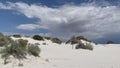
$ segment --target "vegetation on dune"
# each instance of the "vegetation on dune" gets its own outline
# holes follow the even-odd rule
[[[25,56],[28,54],[30,54],[36,57],[39,56],[40,50],[40,48],[35,44],[29,44],[28,46],[28,41],[26,40],[20,39],[16,41],[11,41],[11,43],[3,48],[4,49],[0,50],[1,58],[4,59],[4,64],[7,64],[8,62],[9,57],[12,56],[20,61],[24,59],[28,57]],[[21,65],[21,64],[19,61],[19,65]]]
[[[21,38],[21,36],[22,35],[16,34],[12,36],[16,38]]]
[[[111,41],[107,41],[106,45],[107,44],[113,44],[115,42]]]
[[[70,38],[66,43],[77,44],[79,40],[84,40],[90,42],[92,41],[90,40],[89,40],[83,36],[74,36]]]
[[[92,42],[83,36],[72,36],[74,37],[70,37],[72,38],[70,39],[65,43],[76,44],[77,44],[75,48],[78,49],[84,49],[93,50],[93,47],[90,43]],[[81,42],[80,40],[84,40],[88,42],[85,43]]]
[[[47,37],[48,36],[44,37],[45,39],[50,40],[54,43],[61,44],[62,42],[59,38],[55,38]]]
[[[38,35],[34,35],[33,38],[35,40],[40,40],[44,41],[43,37]]]
[[[89,42],[93,42],[92,41],[88,39],[83,36],[77,36],[76,39],[81,40],[81,39]]]
[[[57,38],[53,38],[50,40],[54,43],[61,44],[63,42],[59,39]]]
[[[28,46],[28,52],[31,56],[32,55],[36,57],[39,57],[39,54],[41,50],[40,49],[37,45],[32,44]]]
[[[49,37],[45,36],[44,38],[48,40],[51,40],[51,37]]]
[[[77,41],[76,37],[72,36],[74,37],[70,37],[72,38],[65,43],[68,43],[75,44],[79,42]]]
[[[27,57],[25,57],[27,53],[27,49],[23,47],[19,41],[15,41],[10,44],[12,45],[7,46],[3,49],[2,49],[0,53],[1,53],[1,58],[5,59],[4,60],[4,64],[6,64],[8,59],[9,59],[10,56],[14,56],[13,57],[18,59],[19,60],[26,58]]]
[[[26,48],[28,43],[28,40],[18,39],[20,40],[18,40],[20,45],[24,48]]]
[[[3,46],[7,45],[12,41],[9,37],[5,36],[1,33],[0,34],[0,47]]]
[[[76,49],[84,49],[93,50],[93,46],[89,43],[84,44],[82,43],[78,43],[80,44],[76,45]]]

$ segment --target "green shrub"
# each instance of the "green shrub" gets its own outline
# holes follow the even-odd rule
[[[45,39],[50,40],[52,38],[50,37],[44,37]]]
[[[3,35],[4,34],[0,33],[0,46],[8,45],[12,40],[8,37]]]
[[[7,63],[7,59],[9,59],[9,56],[12,55],[13,57],[18,59],[19,60],[26,58],[27,57],[25,57],[27,53],[27,49],[22,46],[19,42],[20,41],[15,41],[11,43],[11,45],[5,47],[5,48],[0,51],[1,55],[1,59],[2,57],[4,59],[4,63],[5,65]]]
[[[41,45],[39,43],[35,43],[35,45]]]
[[[115,42],[111,41],[107,41],[107,44],[113,44]]]
[[[39,57],[40,49],[37,45],[32,44],[28,46],[28,53],[34,56]]]
[[[10,54],[11,56],[11,47],[6,47],[6,48],[1,50],[0,52],[2,60],[3,58],[4,60],[4,64],[7,64],[8,63],[7,59],[8,61]]]
[[[72,43],[70,44],[75,44],[79,42],[77,41],[76,37],[73,36],[70,41]]]
[[[21,36],[22,35],[16,34],[12,36],[16,38],[21,38]]]
[[[25,48],[27,47],[28,41],[29,40],[18,39],[20,40],[18,40],[21,46]]]
[[[16,41],[12,41],[11,44],[12,45],[6,46],[5,47],[5,48],[1,50],[0,49],[1,58],[5,59],[4,60],[4,64],[7,64],[9,62],[7,61],[9,58],[9,56],[13,56],[15,58],[19,60],[20,67],[21,65],[20,60],[25,59],[27,54],[30,54],[37,57],[38,55],[39,57],[40,49],[36,44],[30,44],[28,47],[28,41],[26,40],[20,39]],[[22,66],[23,66],[23,65],[22,64]]]
[[[56,38],[52,38],[51,42],[52,41],[54,43],[61,44],[62,42],[60,39]]]
[[[35,40],[43,40],[44,41],[43,37],[42,37],[38,35],[34,35],[33,38]]]
[[[83,36],[75,36],[77,37],[74,36],[70,38],[66,43],[66,44],[69,43],[73,44],[77,44],[79,40],[84,40],[90,42],[92,42]]]
[[[72,36],[74,37],[70,37],[72,38],[66,42],[66,44],[69,43],[73,44],[77,44],[78,42],[75,36]]]
[[[86,43],[86,45],[82,43],[79,43],[76,47],[76,49],[84,49],[93,50],[93,46],[90,44]]]
[[[46,45],[46,43],[43,43],[43,45]]]
[[[77,36],[76,38],[77,40],[81,40],[81,39],[86,41],[91,42],[91,40],[89,40],[83,36]]]
[[[86,43],[86,44],[85,48],[89,50],[93,50],[93,45]]]

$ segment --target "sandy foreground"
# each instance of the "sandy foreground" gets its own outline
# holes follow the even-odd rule
[[[76,50],[77,49],[72,49],[72,46],[70,45],[64,45],[66,44],[59,45],[52,43],[48,41],[46,41],[50,44],[48,45],[42,45],[38,46],[41,48],[41,52],[40,56],[42,57],[38,57],[28,56],[28,59],[23,60],[22,63],[25,64],[21,67],[18,66],[18,60],[14,59],[10,59],[12,60],[12,62],[6,65],[3,64],[3,60],[1,58],[0,61],[0,68],[120,68],[120,44],[114,44],[104,45],[104,46],[99,44],[94,46],[94,50],[92,51],[80,49]],[[31,40],[30,40],[30,42],[36,42]]]

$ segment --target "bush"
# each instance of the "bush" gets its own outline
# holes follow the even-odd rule
[[[113,44],[115,42],[111,41],[107,41],[107,44]]]
[[[62,42],[60,39],[56,38],[52,38],[51,42],[52,41],[54,43],[61,44]]]
[[[18,39],[20,40],[18,40],[21,46],[25,48],[27,47],[28,41],[29,40]]]
[[[29,44],[31,45],[27,46],[28,45],[28,41],[27,40],[19,39],[21,40],[13,41],[12,40],[11,45],[7,46],[5,46],[5,48],[0,51],[1,57],[2,58],[4,59],[4,64],[7,64],[9,62],[7,61],[9,58],[9,56],[13,56],[13,57],[18,59],[19,61],[19,65],[20,63],[21,65],[20,60],[25,59],[27,54],[30,54],[36,56],[36,57],[39,56],[40,50],[40,48],[35,44]]]
[[[46,43],[43,43],[43,45],[46,45]]]
[[[81,39],[86,41],[91,42],[91,40],[89,40],[83,36],[77,36],[76,38],[77,40],[81,40]]]
[[[35,40],[43,40],[44,41],[43,37],[42,37],[38,35],[34,35],[33,38]]]
[[[86,43],[86,44],[85,48],[91,50],[93,50],[93,45]]]
[[[86,43],[86,45],[82,43],[79,43],[76,47],[76,49],[84,49],[93,50],[93,46],[90,44]]]
[[[69,43],[73,44],[77,44],[79,40],[84,40],[90,42],[92,42],[83,36],[75,36],[77,37],[74,36],[70,38],[66,43],[66,44]]]
[[[28,52],[29,54],[34,56],[39,57],[40,49],[37,45],[32,44],[28,46]]]
[[[45,39],[50,40],[52,38],[50,37],[44,37]]]
[[[25,57],[27,53],[27,48],[25,48],[21,45],[19,41],[15,41],[11,43],[11,45],[5,47],[5,48],[0,51],[1,55],[2,53],[1,58],[5,59],[4,60],[4,64],[6,64],[8,59],[9,59],[9,56],[12,55],[13,57],[18,59],[19,60],[24,59],[22,58],[27,58]]]
[[[21,38],[21,36],[22,35],[16,34],[12,36],[16,38]]]
[[[77,41],[76,37],[73,36],[70,40],[65,43],[68,43],[75,44],[79,42]]]
[[[8,37],[3,35],[4,34],[0,33],[0,46],[8,45],[12,40]]]

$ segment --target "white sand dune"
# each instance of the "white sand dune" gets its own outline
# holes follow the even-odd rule
[[[17,68],[120,68],[120,46],[119,44],[115,44],[103,45],[101,44],[94,46],[94,50],[92,51],[81,49],[75,50],[77,49],[72,49],[72,46],[68,44],[63,44],[59,45],[51,42],[52,41],[45,40],[47,41],[42,41],[42,42],[34,40],[30,38],[23,38],[29,40],[29,42],[34,43],[40,43],[41,52],[40,56],[42,57],[38,57],[28,56],[28,59],[26,59],[22,61],[24,65],[25,66],[21,67],[17,66],[17,60],[14,59],[13,62],[10,63],[6,65],[3,64],[3,60],[1,58],[0,61],[0,68],[14,68],[12,67]],[[45,42],[49,45],[42,45],[43,42]]]

